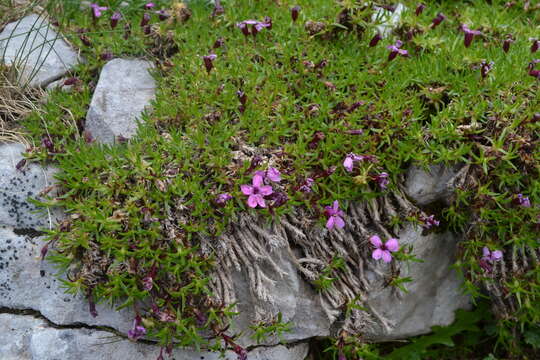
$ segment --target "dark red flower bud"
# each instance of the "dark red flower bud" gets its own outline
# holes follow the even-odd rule
[[[77,83],[80,80],[76,77],[71,77],[69,78],[64,81],[64,85],[67,86],[73,85]]]
[[[312,140],[308,143],[308,148],[312,150],[316,149],[320,141],[321,141],[325,138],[325,134],[324,133],[320,131],[316,131],[313,136]]]
[[[85,35],[80,35],[79,37],[82,42],[85,46],[91,46],[92,44],[89,38]]]
[[[41,142],[42,146],[48,150],[50,152],[54,152],[54,147],[53,143],[50,139],[49,137],[43,137]]]
[[[503,45],[503,51],[506,53],[508,53],[510,48],[511,43],[515,42],[514,41],[512,38],[508,38],[504,40]]]
[[[243,23],[242,23],[238,25],[242,32],[246,37],[250,35],[250,32],[248,27],[247,24]]]
[[[532,39],[532,44],[530,49],[531,53],[535,53],[540,47],[540,40],[534,39]]]
[[[27,160],[25,159],[21,159],[16,165],[16,169],[20,171],[21,171],[21,170],[26,164]]]
[[[247,101],[247,95],[242,91],[237,91],[237,95],[239,100],[241,104],[245,106]]]
[[[420,3],[417,7],[415,12],[418,17],[423,12],[426,7],[426,5],[422,3]]]
[[[378,43],[382,38],[381,34],[379,33],[377,33],[371,40],[369,44],[369,47],[373,47],[377,45]]]
[[[149,13],[145,12],[141,20],[140,26],[143,27],[147,26],[151,19],[151,17]]]
[[[291,17],[294,23],[298,19],[301,8],[301,7],[297,5],[292,8],[291,9]]]
[[[108,61],[112,59],[113,58],[113,54],[110,52],[105,52],[100,55],[100,59],[104,61]]]
[[[485,78],[491,70],[494,64],[495,63],[491,62],[487,63],[486,61],[482,61],[480,71],[481,69],[481,74],[482,78]]]
[[[208,74],[209,73],[213,68],[213,62],[216,58],[217,56],[214,54],[209,54],[211,55],[203,56],[203,58],[204,64]]]
[[[224,44],[225,43],[223,38],[220,38],[216,40],[213,46],[214,49],[222,47]]]
[[[110,25],[113,30],[117,25],[119,21],[122,17],[121,13],[119,12],[114,12],[110,19]]]
[[[433,29],[442,23],[446,18],[446,16],[442,13],[438,13],[436,17],[432,20],[431,28]]]
[[[532,122],[537,123],[535,122],[540,122],[540,113],[535,113],[532,118]]]

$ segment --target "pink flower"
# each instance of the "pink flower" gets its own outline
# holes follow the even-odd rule
[[[122,17],[121,13],[119,12],[114,12],[110,19],[110,24],[113,29],[117,26],[118,22]]]
[[[127,334],[129,339],[132,340],[136,341],[146,335],[146,329],[142,326],[140,325],[141,321],[141,320],[140,316],[136,316],[133,323],[133,328],[129,330]]]
[[[95,3],[91,3],[90,6],[94,18],[98,18],[102,15],[102,11],[105,11],[109,8],[100,6],[99,5]]]
[[[217,57],[217,55],[215,54],[212,54],[201,57],[203,58],[204,65],[207,71],[207,73],[210,73],[214,66],[213,67],[213,62]]]
[[[376,249],[373,251],[372,256],[373,259],[378,260],[382,258],[385,263],[391,262],[393,257],[392,258],[391,252],[395,252],[399,250],[399,244],[397,239],[393,238],[388,239],[384,244],[378,235],[372,235],[369,240]]]
[[[469,29],[467,25],[463,24],[461,25],[461,29],[464,33],[464,43],[465,47],[469,47],[470,46],[475,35],[479,35],[483,34],[481,32],[477,30],[473,30]]]
[[[352,171],[354,166],[354,162],[362,161],[368,159],[366,156],[361,155],[357,155],[353,153],[348,153],[343,163],[343,165],[348,172]]]
[[[527,208],[531,207],[531,204],[529,198],[524,196],[520,193],[521,194],[517,194],[517,196],[516,200],[519,205]]]
[[[267,185],[263,185],[263,177],[257,173],[252,180],[252,185],[241,185],[241,190],[244,195],[248,196],[248,200],[247,202],[248,206],[256,209],[257,205],[263,208],[266,207],[264,196],[272,195],[273,191],[271,186]]]
[[[266,177],[270,180],[274,182],[280,182],[281,180],[281,176],[280,171],[273,167],[271,167],[267,170],[266,175]]]
[[[233,198],[229,193],[223,193],[219,195],[218,195],[215,201],[218,205],[223,205],[227,202]]]
[[[491,262],[500,260],[501,258],[502,260],[503,255],[502,251],[499,250],[491,251],[487,247],[483,247],[483,255],[482,259],[487,261],[491,261]]]
[[[147,2],[144,6],[144,8],[148,10],[149,9],[153,8],[155,5],[154,3],[150,2],[148,4]]]
[[[335,200],[332,207],[330,206],[326,206],[324,212],[328,219],[326,225],[326,227],[330,230],[334,228],[335,227],[342,229],[345,225],[344,221],[342,217],[345,215],[343,211],[339,210],[339,201]]]
[[[146,276],[146,277],[142,279],[143,289],[146,290],[150,291],[153,287],[153,278],[150,276]]]
[[[395,44],[387,46],[387,47],[390,51],[388,58],[388,62],[394,59],[398,54],[402,56],[407,57],[408,55],[408,51],[399,48],[403,45],[402,41],[398,40],[397,40]]]
[[[390,181],[389,181],[388,177],[389,175],[385,172],[383,172],[378,175],[376,175],[374,179],[379,185],[381,189],[386,189]]]

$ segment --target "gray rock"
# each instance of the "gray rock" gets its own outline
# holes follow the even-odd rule
[[[0,352],[3,360],[114,360],[119,359],[142,360],[152,360],[158,357],[160,350],[158,346],[132,342],[114,335],[108,332],[83,328],[54,328],[49,326],[47,322],[39,318],[26,315],[0,314]],[[249,360],[304,360],[308,350],[307,344],[299,344],[289,348],[280,345],[274,347],[253,349],[248,355]],[[237,360],[235,353],[227,352],[224,358],[220,358],[218,353],[200,352],[183,349],[174,349],[171,358],[181,360],[217,360],[221,359],[230,360]]]
[[[418,206],[425,206],[438,201],[442,201],[448,206],[451,202],[451,198],[454,193],[455,188],[454,179],[463,165],[459,164],[449,167],[440,164],[430,166],[428,170],[415,166],[411,166],[407,173],[405,188],[407,194]]]
[[[16,67],[20,72],[18,81],[21,85],[28,84],[33,87],[43,87],[64,75],[79,62],[78,55],[59,35],[45,18],[35,14],[31,14],[18,21],[8,24],[0,35],[0,60],[11,66]]]
[[[73,85],[65,85],[66,78],[62,78],[62,79],[57,80],[49,84],[46,88],[47,91],[52,91],[58,89],[59,89],[64,92],[71,92],[73,88]]]
[[[52,167],[44,167],[34,164],[26,165],[19,170],[15,167],[23,158],[23,154],[26,149],[24,145],[16,143],[0,145],[0,225],[7,225],[19,229],[31,229],[48,228],[54,224],[58,219],[62,217],[62,212],[58,209],[52,209],[48,211],[38,207],[30,202],[29,199],[42,199],[40,193],[48,188],[55,183],[53,176],[57,170]],[[55,194],[52,190],[48,195]]]
[[[471,307],[471,300],[469,296],[463,294],[461,288],[462,280],[451,266],[456,261],[457,237],[451,233],[421,235],[421,230],[411,225],[403,230],[399,238],[400,246],[413,245],[413,255],[424,262],[415,262],[402,266],[400,277],[411,277],[413,281],[404,284],[409,292],[396,297],[396,289],[390,286],[383,288],[374,288],[370,293],[367,303],[370,308],[387,320],[388,329],[380,328],[378,332],[365,334],[367,338],[377,341],[383,341],[395,339],[402,339],[422,334],[429,333],[433,326],[448,326],[454,321],[454,312],[458,309],[467,309]]]
[[[103,68],[88,111],[86,121],[86,129],[97,141],[110,144],[114,142],[117,136],[129,138],[136,134],[137,127],[137,121],[143,111],[148,108],[155,95],[155,82],[149,72],[153,66],[149,61],[139,60],[115,59],[108,62]]]
[[[379,21],[383,23],[376,26],[377,31],[383,38],[387,38],[391,33],[399,24],[401,20],[401,16],[403,12],[408,9],[402,3],[398,3],[395,8],[394,12],[379,7],[375,7],[375,11],[372,16],[372,21],[375,22]]]
[[[133,316],[129,310],[116,311],[107,305],[97,304],[98,317],[94,318],[90,315],[88,303],[82,295],[75,296],[66,294],[61,282],[54,276],[57,272],[53,266],[46,261],[41,261],[41,249],[45,244],[41,238],[35,238],[15,234],[12,228],[3,226],[0,230],[0,307],[15,309],[29,309],[38,311],[55,324],[64,325],[79,323],[112,327],[124,333],[131,327]]]
[[[332,323],[325,314],[322,308],[319,295],[298,273],[286,250],[274,252],[274,260],[282,270],[286,271],[288,275],[281,278],[277,273],[269,278],[274,281],[276,285],[272,288],[271,301],[267,302],[262,301],[250,292],[246,273],[234,272],[233,280],[237,294],[244,294],[237,302],[239,314],[236,318],[236,329],[244,331],[244,336],[239,339],[237,343],[247,346],[255,343],[250,337],[253,333],[249,327],[253,322],[253,315],[258,307],[269,310],[268,313],[274,313],[281,312],[283,322],[291,322],[293,326],[290,332],[284,333],[282,338],[270,337],[265,340],[264,344],[276,344],[283,340],[289,342],[293,342],[311,338],[329,336]]]

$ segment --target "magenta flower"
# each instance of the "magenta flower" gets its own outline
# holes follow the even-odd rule
[[[379,42],[382,38],[381,34],[377,32],[373,38],[371,39],[369,43],[369,47],[375,47]]]
[[[141,321],[140,317],[136,316],[133,323],[133,328],[129,330],[127,334],[129,339],[135,341],[145,336],[146,334],[146,329],[142,326],[140,325]]]
[[[527,208],[531,207],[531,203],[528,197],[523,196],[523,194],[519,193],[521,194],[517,194],[516,202],[521,206],[523,207],[527,207]]]
[[[218,195],[215,201],[218,205],[224,205],[230,200],[233,198],[229,193],[223,193],[219,195]]]
[[[422,3],[420,3],[417,7],[415,11],[416,16],[419,16],[423,12],[426,7],[426,5]]]
[[[310,178],[306,178],[305,182],[300,186],[299,190],[302,192],[306,193],[310,193],[312,190],[312,186],[314,182],[314,179]]]
[[[301,8],[300,6],[293,6],[295,7],[291,8],[291,17],[293,22],[296,22],[297,18],[298,19]]]
[[[510,46],[514,41],[514,39],[510,37],[509,37],[505,39],[503,43],[503,51],[506,53],[508,53],[510,48]]]
[[[471,44],[473,40],[475,35],[479,35],[483,34],[481,32],[477,30],[473,30],[469,29],[467,25],[463,24],[462,24],[460,28],[464,33],[464,43],[465,47],[469,47]]]
[[[267,17],[265,17],[265,21],[264,22],[260,22],[255,20],[245,20],[241,22],[236,24],[237,27],[241,29],[242,32],[246,37],[251,34],[254,36],[259,32],[265,28],[267,28],[271,29],[272,27],[272,22],[271,18]],[[250,32],[249,26],[251,26],[251,30]]]
[[[328,220],[326,224],[327,229],[331,230],[335,227],[340,229],[344,227],[345,223],[342,217],[346,214],[339,209],[339,201],[335,200],[332,207],[327,205],[325,208],[324,213]]]
[[[147,276],[142,279],[143,289],[146,290],[150,291],[153,287],[153,279],[151,276]]]
[[[399,48],[403,45],[402,41],[398,40],[397,40],[395,44],[387,46],[387,49],[391,50],[390,51],[390,53],[388,57],[388,61],[390,61],[394,59],[398,54],[402,56],[407,57],[408,55],[408,51]]]
[[[399,244],[397,239],[393,238],[388,239],[384,244],[378,235],[372,235],[369,240],[374,247],[375,245],[375,249],[372,254],[372,259],[378,260],[382,258],[385,263],[391,262],[393,257],[391,253],[399,250]]]
[[[488,63],[484,60],[483,60],[480,67],[481,73],[482,78],[486,78],[488,74],[492,69],[494,64],[492,61]]]
[[[266,207],[264,196],[272,195],[273,191],[271,186],[267,185],[263,185],[263,177],[257,173],[252,180],[252,185],[241,185],[241,190],[244,195],[248,196],[248,200],[247,202],[248,206],[256,209],[257,205],[263,208]]]
[[[435,28],[443,22],[446,18],[446,16],[442,13],[438,13],[434,19],[432,21],[431,28],[433,29]]]
[[[499,250],[491,251],[486,247],[483,247],[483,255],[482,260],[493,262],[502,259],[503,255],[502,251]]]
[[[155,5],[154,3],[150,2],[149,2],[145,4],[144,7],[144,8],[148,10],[154,7]]]
[[[170,17],[170,14],[165,10],[160,10],[155,12],[158,16],[160,21],[164,21]]]
[[[140,25],[141,27],[145,27],[150,22],[151,18],[150,14],[149,14],[145,12],[142,17]]]
[[[204,65],[207,71],[207,73],[210,73],[214,66],[213,67],[213,62],[217,57],[217,55],[215,54],[211,54],[202,57],[204,62]]]
[[[113,29],[117,26],[118,22],[122,17],[122,16],[120,12],[114,12],[110,19],[110,25]]]
[[[535,53],[540,47],[540,40],[533,38],[528,39],[533,42],[530,49],[531,53]]]
[[[109,9],[106,7],[99,6],[99,5],[95,3],[91,3],[93,4],[90,4],[90,9],[91,7],[93,17],[96,19],[102,16],[102,11],[105,11]]]
[[[388,178],[389,176],[386,172],[382,172],[374,177],[374,179],[379,185],[381,189],[386,189],[388,184],[390,182]]]
[[[440,222],[434,218],[434,215],[429,215],[431,216],[427,217],[422,216],[420,220],[424,222],[423,226],[425,229],[429,229],[434,226],[439,226]]]
[[[271,167],[267,170],[266,175],[266,177],[270,180],[274,182],[280,182],[281,180],[281,173],[276,168],[272,167]]]
[[[353,153],[348,153],[343,163],[343,165],[345,168],[347,172],[352,172],[352,171],[354,167],[354,162],[363,161],[365,157],[360,155],[360,156]]]

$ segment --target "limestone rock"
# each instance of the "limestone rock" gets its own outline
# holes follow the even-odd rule
[[[44,87],[51,82],[61,77],[78,64],[79,60],[77,53],[60,37],[46,18],[35,14],[31,14],[18,21],[8,24],[0,35],[0,60],[11,66],[15,67],[20,71],[18,82],[22,85],[27,83],[33,87]]]
[[[455,189],[455,185],[453,180],[459,172],[463,166],[459,164],[449,167],[439,164],[437,165],[431,165],[427,171],[417,166],[413,166],[408,170],[406,179],[405,188],[407,194],[418,206],[425,206],[438,201],[442,201],[448,206],[451,202],[451,198]]]
[[[116,336],[108,332],[84,328],[54,328],[42,319],[27,315],[0,314],[0,352],[3,360],[108,360],[119,359],[142,360],[152,360],[158,357],[160,350],[158,346],[140,343],[135,343]],[[308,350],[307,344],[298,344],[289,348],[280,345],[274,347],[253,349],[248,355],[249,360],[304,360]],[[174,349],[170,359],[193,360],[220,360],[219,354],[181,349]],[[224,360],[236,360],[237,356],[231,352],[227,352]]]
[[[377,341],[384,341],[394,339],[402,339],[430,332],[431,326],[448,326],[454,321],[454,312],[458,309],[467,309],[471,307],[471,301],[469,296],[463,294],[460,288],[462,281],[451,266],[455,261],[457,240],[456,236],[449,232],[438,234],[431,233],[423,237],[420,230],[411,225],[404,229],[400,235],[400,246],[413,245],[413,255],[424,262],[414,262],[401,266],[401,272],[400,277],[411,277],[413,282],[403,284],[408,289],[408,293],[397,296],[395,287],[375,288],[370,292],[370,296],[367,302],[370,308],[387,320],[388,331],[381,327],[379,332],[364,335],[368,338]]]
[[[81,295],[75,296],[66,294],[61,282],[53,275],[57,272],[53,266],[46,261],[41,261],[41,249],[45,243],[39,238],[15,234],[12,228],[3,226],[0,230],[0,307],[23,310],[28,309],[38,311],[55,324],[66,325],[77,323],[82,323],[93,325],[109,326],[125,333],[131,328],[133,316],[128,309],[119,312],[106,305],[97,304],[98,317],[94,318],[90,315],[87,301]]]
[[[148,61],[133,59],[113,59],[103,67],[86,118],[86,129],[97,142],[112,144],[118,136],[129,138],[136,134],[138,120],[142,112],[148,108],[155,95],[156,83],[148,71],[154,66]]]
[[[4,144],[0,145],[0,225],[7,225],[19,229],[31,229],[48,228],[54,224],[62,215],[58,209],[52,209],[47,212],[43,208],[39,208],[28,200],[30,199],[43,199],[39,194],[55,183],[53,176],[57,169],[50,167],[44,167],[34,164],[26,165],[18,169],[16,167],[23,158],[23,154],[27,148],[22,144],[15,143],[13,144]],[[53,194],[49,191],[48,195]]]
[[[394,28],[398,26],[401,19],[402,13],[408,8],[399,2],[396,6],[394,11],[392,12],[383,8],[375,7],[375,11],[372,16],[372,21],[376,22],[378,21],[382,21],[382,23],[376,26],[378,32],[383,38],[387,38],[392,32]]]

